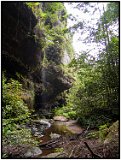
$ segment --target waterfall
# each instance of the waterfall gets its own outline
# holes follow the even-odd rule
[[[41,72],[42,76],[42,85],[44,86],[43,91],[43,93],[45,89],[46,77],[45,69],[43,67],[42,69],[42,74]],[[42,95],[42,103],[46,102],[46,97]]]
[[[66,50],[65,49],[64,54],[62,60],[63,65],[64,64],[66,64],[70,63],[71,59],[68,54]]]

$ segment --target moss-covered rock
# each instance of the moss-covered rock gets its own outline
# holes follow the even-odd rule
[[[119,145],[119,121],[116,121],[116,122],[112,124],[109,128],[109,132],[105,139],[104,144],[104,151],[103,149],[104,154],[104,158],[119,158],[119,152],[120,154]]]

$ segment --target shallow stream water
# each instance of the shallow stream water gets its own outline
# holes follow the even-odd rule
[[[49,141],[50,139],[51,141],[51,137],[50,135],[55,133],[61,135],[69,135],[76,134],[72,132],[74,130],[75,131],[80,132],[82,131],[81,127],[77,124],[75,123],[73,124],[71,120],[70,123],[71,125],[70,126],[71,128],[72,126],[72,131],[71,130],[71,129],[68,128],[69,126],[69,122],[67,122],[55,121],[50,127],[44,130],[44,134],[40,139],[40,143],[45,143]],[[40,157],[45,156],[51,153],[54,153],[55,152],[55,148],[43,149],[39,148],[42,150],[42,154],[37,158],[42,158]]]

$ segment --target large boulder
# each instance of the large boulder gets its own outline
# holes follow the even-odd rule
[[[52,118],[56,121],[67,122],[68,120],[66,117],[62,116],[55,116]]]
[[[45,99],[46,101],[50,99],[55,97],[57,95],[65,90],[68,90],[72,85],[73,79],[71,77],[65,76],[63,71],[60,66],[52,65],[48,65],[48,66],[42,69],[42,76],[43,74],[42,79],[43,83],[46,88],[45,92],[44,90],[42,94],[43,100]]]
[[[33,147],[29,149],[28,149],[26,153],[24,155],[25,158],[34,158],[40,155],[41,153],[42,155],[42,149],[41,151],[39,147]]]
[[[56,133],[52,133],[52,131],[50,135],[51,139],[56,139],[60,137],[61,137],[61,135]]]
[[[42,110],[42,108],[46,109],[46,113],[48,114],[49,110],[53,107],[56,102],[57,99],[56,99],[60,94],[66,90],[67,90],[72,87],[72,83],[74,80],[69,76],[65,75],[63,70],[62,69],[59,65],[56,65],[53,63],[43,67],[41,71],[41,80],[43,85],[43,89],[36,92],[35,100],[37,108],[37,111],[40,107]]]
[[[48,121],[50,120],[45,119],[42,119],[38,120],[33,120],[32,123],[38,124],[41,125],[45,125],[48,129],[51,125],[52,124]]]
[[[23,144],[19,145],[11,145],[3,146],[2,150],[8,157],[8,158],[12,159],[10,158],[35,158],[42,154],[42,150],[40,150],[40,148],[35,146],[31,146],[26,144]]]
[[[119,121],[116,121],[116,122],[112,124],[109,128],[109,132],[105,139],[104,144],[104,148],[103,150],[104,154],[104,158],[119,158],[120,151],[119,148]]]

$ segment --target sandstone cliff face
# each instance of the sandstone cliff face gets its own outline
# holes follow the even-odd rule
[[[13,69],[15,67],[17,72],[17,67],[24,67],[28,69],[30,67],[36,66],[39,62],[39,57],[42,56],[39,44],[35,41],[34,36],[33,29],[37,22],[37,20],[34,15],[28,7],[24,4],[20,2],[5,2],[3,3],[2,4],[2,50],[2,59],[4,59],[3,64],[2,62],[3,67],[9,70],[12,66]],[[23,70],[21,69],[18,71],[20,72]],[[11,62],[9,62],[10,60],[11,58]],[[15,61],[15,65],[14,63]]]
[[[56,43],[52,45],[45,48],[45,52],[43,52],[43,47],[41,42],[46,41],[45,34],[41,28],[39,29],[36,28],[38,21],[36,17],[31,10],[25,3],[21,2],[2,2],[2,69],[6,71],[8,76],[16,78],[16,73],[20,74],[22,78],[18,79],[23,83],[23,87],[25,87],[29,90],[31,90],[34,95],[34,103],[32,103],[37,109],[43,107],[48,104],[52,105],[57,95],[58,95],[65,90],[70,89],[72,81],[71,82],[70,77],[64,75],[63,71],[59,65],[61,64],[61,57],[60,55],[61,49],[57,47]],[[43,65],[44,53],[49,63],[48,65],[44,66]],[[55,27],[61,23],[59,20],[57,23],[52,24],[52,27]],[[47,18],[45,24],[45,26],[47,22]],[[44,4],[42,7],[44,8]]]

